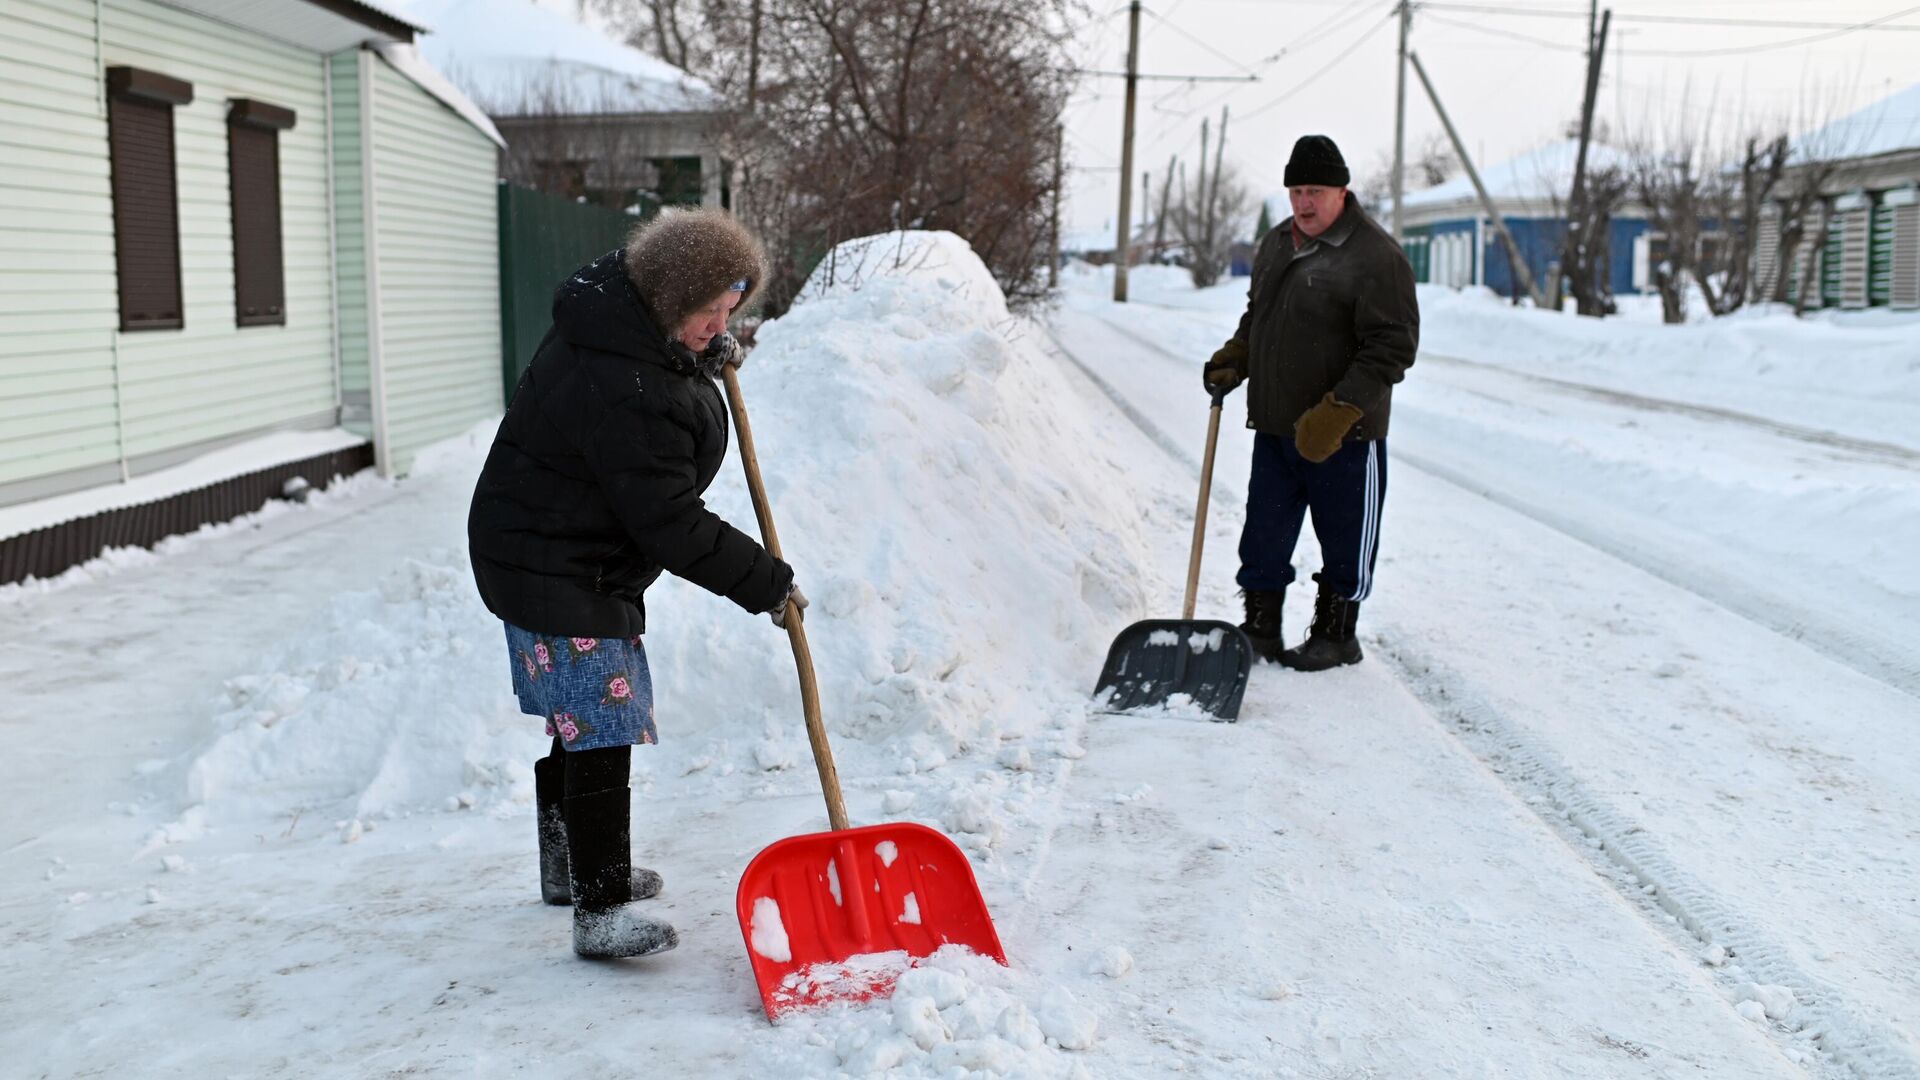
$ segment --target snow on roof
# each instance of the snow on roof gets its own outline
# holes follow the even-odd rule
[[[497,145],[504,148],[507,144],[485,112],[420,55],[417,45],[394,43],[375,46],[379,55],[405,77],[452,109]]]
[[[718,106],[710,85],[649,54],[616,41],[562,13],[531,0],[414,0],[406,6],[410,15],[429,22],[436,29],[417,40],[421,53],[496,116],[523,113],[530,101],[576,113],[603,114],[614,113],[709,112]]]
[[[1810,154],[1823,157],[1865,158],[1907,150],[1920,150],[1920,84],[1915,84],[1841,119],[1804,134],[1793,140],[1793,150],[1796,158]]]
[[[1481,178],[1492,198],[1497,201],[1542,201],[1568,198],[1578,154],[1578,139],[1568,139],[1547,144],[1481,170]],[[1477,198],[1472,182],[1463,172],[1438,186],[1403,194],[1404,207],[1439,206]],[[1588,169],[1627,164],[1624,152],[1597,142],[1589,144]]]

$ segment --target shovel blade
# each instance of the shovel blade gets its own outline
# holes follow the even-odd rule
[[[1215,620],[1145,620],[1129,626],[1113,642],[1095,690],[1107,709],[1115,712],[1166,704],[1175,695],[1186,695],[1193,703],[1223,721],[1237,718],[1254,657],[1253,647],[1243,631],[1233,624]]]
[[[923,825],[902,822],[783,838],[759,852],[744,873],[736,894],[737,913],[756,981],[769,1020],[791,1010],[865,999],[889,993],[896,978],[915,961],[951,943],[1006,964],[1004,952],[967,858],[949,837]]]

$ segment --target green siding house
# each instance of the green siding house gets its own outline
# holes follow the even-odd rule
[[[484,115],[419,57],[412,40],[422,27],[357,0],[9,0],[0,9],[0,582],[55,569],[63,546],[90,558],[84,539],[63,545],[41,535],[29,566],[18,557],[27,533],[73,527],[21,509],[57,498],[105,515],[152,503],[149,478],[214,455],[228,464],[194,478],[230,487],[250,472],[272,481],[306,450],[317,466],[371,458],[386,475],[404,474],[422,446],[457,433],[500,409],[496,176],[501,137]],[[169,491],[171,527],[198,524],[192,491]],[[233,465],[235,448],[262,447],[255,470]]]

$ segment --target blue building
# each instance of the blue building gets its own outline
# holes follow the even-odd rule
[[[1418,281],[1453,286],[1482,285],[1509,297],[1518,291],[1512,262],[1470,180],[1463,174],[1440,185],[1403,195],[1403,238]],[[1566,227],[1565,208],[1577,156],[1577,140],[1553,143],[1482,170],[1481,177],[1536,282],[1545,282],[1559,260]],[[1648,291],[1651,238],[1643,210],[1629,203],[1615,212],[1610,233],[1611,287],[1616,296]],[[1624,154],[1596,142],[1589,147],[1588,170],[1624,166]]]

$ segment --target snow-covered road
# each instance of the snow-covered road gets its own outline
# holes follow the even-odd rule
[[[566,913],[537,903],[528,766],[545,742],[510,703],[495,624],[472,596],[462,553],[465,503],[486,435],[445,446],[404,483],[366,482],[70,588],[0,596],[0,781],[11,794],[0,842],[0,1021],[9,1076],[476,1076],[1341,1077],[1916,1077],[1920,982],[1920,709],[1912,692],[1915,556],[1897,542],[1919,500],[1890,399],[1847,428],[1842,406],[1741,385],[1716,400],[1685,379],[1620,387],[1592,371],[1528,369],[1506,312],[1442,313],[1481,332],[1488,354],[1420,364],[1398,398],[1379,590],[1361,618],[1367,663],[1316,677],[1258,668],[1240,722],[1090,714],[1083,698],[1111,636],[1131,619],[1177,611],[1206,406],[1196,366],[1232,322],[1231,291],[1197,294],[1142,274],[1134,306],[1107,304],[1097,275],[1079,276],[1044,330],[1007,323],[963,266],[929,294],[874,291],[797,310],[756,352],[746,380],[784,538],[816,603],[809,617],[852,817],[924,819],[957,837],[974,862],[1014,968],[938,965],[897,1002],[766,1025],[732,914],[736,875],[769,839],[825,827],[783,653],[770,629],[699,592],[663,584],[650,637],[666,740],[635,755],[635,843],[669,883],[657,907],[681,929],[681,949],[640,963],[586,964],[566,952]],[[1199,614],[1228,615],[1249,434],[1227,424]],[[751,520],[731,469],[712,494],[723,513]],[[1308,597],[1297,589],[1288,623],[1299,634]]]

